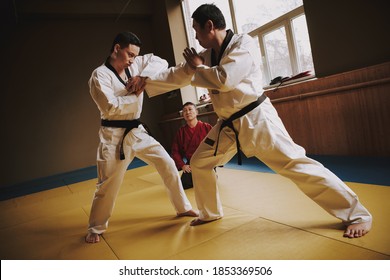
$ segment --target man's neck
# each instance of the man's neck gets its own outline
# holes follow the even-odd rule
[[[112,57],[110,57],[109,62],[111,65],[117,72],[119,74],[123,73],[124,69],[123,67],[118,64],[116,60]]]
[[[224,30],[215,30],[215,41],[213,47],[212,47],[215,52],[217,55],[218,56],[220,52],[223,42],[227,35],[227,33],[226,29],[222,29]]]
[[[193,119],[188,121],[187,124],[188,126],[192,128],[196,126],[198,122],[197,118],[195,118]]]

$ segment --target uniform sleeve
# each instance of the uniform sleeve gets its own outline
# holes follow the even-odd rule
[[[228,92],[232,90],[244,79],[249,75],[252,66],[254,62],[254,59],[252,55],[252,49],[255,45],[251,37],[247,38],[246,38],[241,42],[235,42],[228,52],[221,60],[219,66],[210,67],[203,65],[198,66],[191,84],[194,86],[210,89],[214,89],[223,92]]]
[[[112,84],[112,80],[110,76],[103,72],[94,71],[89,81],[90,93],[92,97],[97,105],[100,111],[107,117],[117,115],[123,115],[127,114],[132,113],[137,110],[138,106],[138,97],[134,95],[126,95],[127,93],[126,89],[123,89],[123,95],[117,97],[118,93],[115,94]]]
[[[168,65],[167,61],[159,57],[152,54],[146,54],[142,56],[137,56],[134,62],[135,66],[136,64],[138,69],[136,75],[138,75],[144,77],[148,77],[153,76],[167,69]]]
[[[175,136],[175,137],[172,143],[171,152],[171,156],[175,163],[175,164],[179,171],[180,170],[182,169],[183,165],[185,165],[184,161],[183,160],[183,156],[180,152],[180,137],[181,133],[180,132],[181,130],[179,129]]]
[[[170,91],[190,85],[193,75],[195,71],[190,68],[186,63],[182,63],[176,66],[171,67],[166,70],[159,73],[155,73],[155,75],[148,76],[148,78],[146,81],[146,87],[145,89],[149,97],[156,96]]]

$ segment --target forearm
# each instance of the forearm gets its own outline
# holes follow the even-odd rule
[[[138,111],[139,100],[137,96],[132,94],[128,94],[124,88],[123,93],[119,93],[119,97],[115,94],[111,87],[100,83],[96,80],[95,80],[90,83],[91,89],[91,95],[96,104],[101,112],[108,117],[116,115],[124,115],[135,112],[137,109]]]
[[[190,85],[193,75],[195,71],[190,68],[185,64],[183,63],[176,66],[168,69],[153,76],[148,77],[146,80],[146,84],[145,89],[149,97],[156,96],[170,91]]]

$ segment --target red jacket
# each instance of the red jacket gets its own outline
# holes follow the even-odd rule
[[[209,124],[198,120],[197,124],[194,128],[190,128],[187,124],[181,127],[176,134],[172,144],[171,155],[175,162],[177,169],[181,170],[183,165],[188,164],[193,154],[196,150],[199,145],[211,129],[213,127]]]

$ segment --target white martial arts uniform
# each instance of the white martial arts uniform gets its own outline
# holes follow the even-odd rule
[[[183,63],[147,80],[146,90],[149,96],[153,96],[175,88],[191,85],[208,89],[214,109],[219,119],[192,157],[191,163],[196,199],[200,213],[199,219],[206,221],[218,219],[224,215],[218,191],[216,175],[213,168],[227,163],[236,153],[236,144],[235,135],[232,129],[226,127],[220,132],[218,151],[214,157],[215,148],[219,130],[222,122],[247,105],[257,100],[263,93],[260,65],[256,57],[257,48],[252,38],[248,35],[233,35],[222,56],[219,65],[211,67],[211,49],[205,50],[200,54],[205,60],[203,65],[198,66],[195,71]],[[292,141],[270,100],[266,98],[260,105],[242,117],[233,121],[234,128],[238,132],[241,149],[247,157],[255,156],[276,172],[290,179],[308,196],[328,212],[348,224],[370,221],[372,218],[370,214],[359,201],[357,195],[335,175],[318,162],[306,157],[304,149]]]
[[[100,234],[107,229],[109,219],[112,213],[116,198],[128,166],[132,161],[136,157],[155,167],[162,178],[167,189],[169,198],[177,213],[183,213],[193,209],[184,192],[179,175],[174,162],[161,144],[148,134],[144,127],[140,125],[129,132],[124,139],[123,148],[125,156],[124,160],[119,160],[119,145],[124,134],[125,128],[106,127],[102,126],[99,131],[100,142],[97,153],[98,182],[91,209],[88,231]],[[128,94],[124,84],[119,79],[112,70],[104,64],[94,70],[89,81],[90,93],[101,113],[101,118],[107,120],[131,120],[140,119],[143,101],[143,92],[138,97],[133,94]],[[132,76],[140,75],[145,76],[151,76],[157,72],[167,68],[167,62],[151,54],[137,56],[129,69]]]

